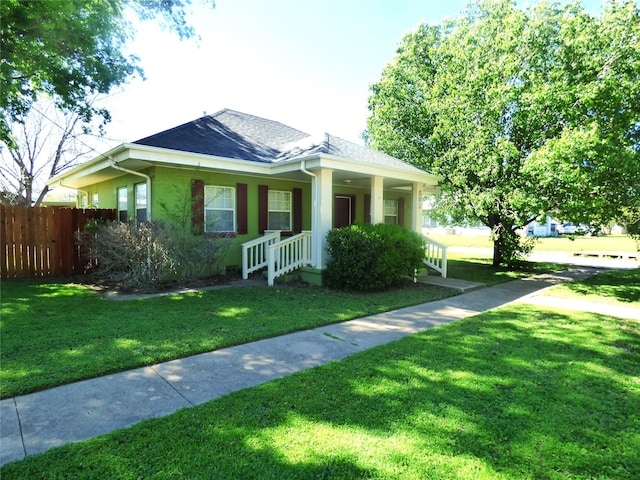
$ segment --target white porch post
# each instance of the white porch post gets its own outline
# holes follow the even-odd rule
[[[316,214],[317,223],[313,233],[313,252],[315,252],[316,263],[315,268],[320,269],[325,269],[328,258],[328,254],[326,251],[326,235],[332,228],[333,203],[332,170],[326,169],[322,169],[316,172],[317,205],[314,207],[318,210],[312,213]]]
[[[384,190],[383,183],[383,177],[376,176],[371,178],[371,224],[384,223],[384,213],[383,190]]]
[[[421,183],[416,183],[414,182],[412,186],[412,221],[411,226],[412,230],[418,233],[422,233],[423,219],[423,212],[422,208],[423,198],[424,185]]]

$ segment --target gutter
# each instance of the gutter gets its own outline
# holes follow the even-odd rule
[[[147,187],[147,221],[152,221],[151,208],[152,203],[151,186],[151,178],[149,175],[131,170],[125,168],[118,165],[115,161],[111,155],[109,158],[110,166],[122,172],[145,178]]]
[[[312,177],[312,193],[313,197],[312,202],[312,231],[314,236],[319,234],[317,216],[318,218],[318,203],[317,198],[318,194],[317,181],[317,175],[310,171],[305,168],[305,160],[300,160],[300,171],[303,173]],[[317,246],[312,249],[312,264],[311,266],[315,268],[317,264]]]

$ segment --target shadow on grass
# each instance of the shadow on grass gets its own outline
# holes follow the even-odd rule
[[[640,269],[632,269],[628,270],[614,270],[600,273],[578,283],[570,283],[564,286],[571,291],[583,295],[594,295],[616,300],[625,303],[631,303],[640,302]]]
[[[80,478],[180,478],[259,478],[264,479],[357,478],[640,478],[640,419],[637,408],[640,399],[637,376],[640,366],[640,335],[637,322],[619,320],[592,314],[570,314],[523,305],[515,305],[424,332],[343,360],[236,393],[164,418],[146,421],[130,429],[47,453],[4,468],[3,478],[75,477]]]
[[[522,262],[517,269],[511,269],[504,267],[500,267],[496,268],[491,265],[491,259],[486,257],[466,257],[463,259],[449,259],[447,270],[449,277],[459,279],[483,283],[488,286],[494,285],[529,276],[538,274],[555,272],[566,269],[566,266],[562,266],[554,263],[534,262]]]

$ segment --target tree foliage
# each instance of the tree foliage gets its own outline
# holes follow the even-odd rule
[[[635,1],[610,1],[599,16],[591,16],[576,3],[563,5],[544,1],[523,11],[512,0],[480,1],[470,4],[460,17],[437,26],[423,25],[402,40],[394,60],[384,69],[381,79],[371,87],[368,135],[373,146],[443,177],[439,206],[454,221],[477,218],[492,229],[495,243],[494,265],[513,262],[519,247],[516,230],[546,213],[576,222],[598,224],[614,219],[640,196],[640,12]]]
[[[141,20],[156,19],[183,38],[190,38],[194,33],[185,20],[185,8],[192,0],[76,0],[54,1],[4,0],[0,4],[0,32],[1,40],[0,81],[2,85],[0,96],[0,140],[8,144],[12,143],[8,124],[23,118],[41,93],[54,98],[59,108],[74,111],[88,121],[96,114],[108,120],[108,111],[94,107],[90,100],[98,93],[105,93],[122,84],[133,74],[143,74],[135,57],[126,55],[122,50],[134,31],[126,16],[128,11],[135,12]]]

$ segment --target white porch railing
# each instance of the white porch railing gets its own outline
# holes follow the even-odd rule
[[[441,273],[442,278],[447,278],[447,246],[423,235],[426,244],[425,257],[422,262],[427,266]]]
[[[285,274],[306,265],[311,265],[312,259],[312,237],[310,231],[304,231],[299,234],[267,246],[268,285],[273,286],[275,278]]]
[[[267,266],[267,250],[268,246],[280,241],[280,231],[271,231],[267,230],[263,236],[242,244],[242,278],[246,280],[249,274]]]

